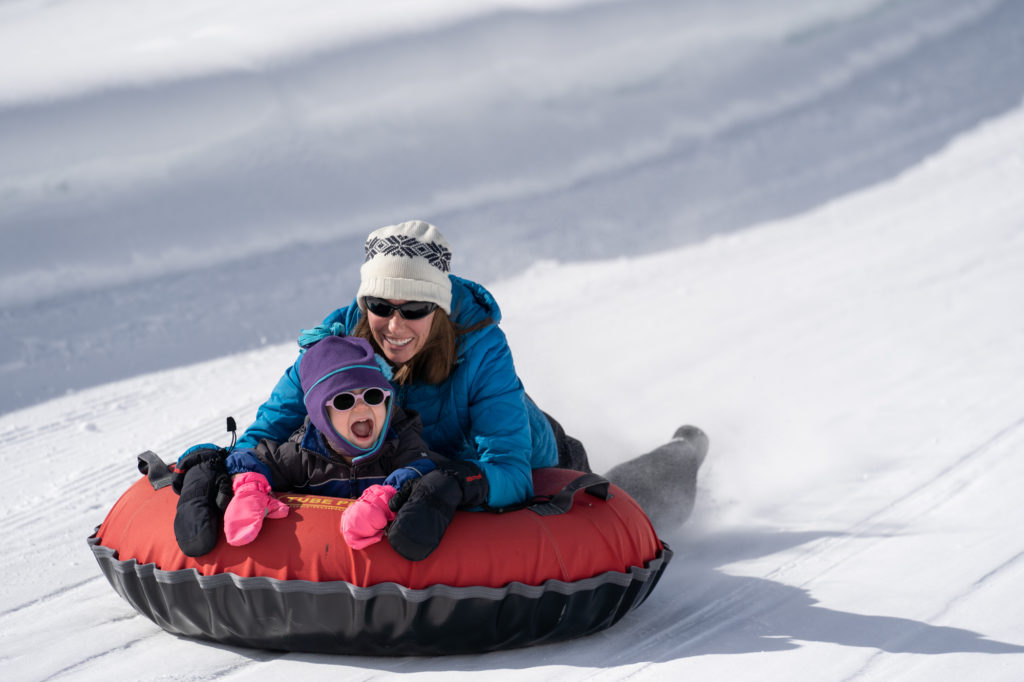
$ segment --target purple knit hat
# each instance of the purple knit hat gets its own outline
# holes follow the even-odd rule
[[[378,438],[370,448],[360,448],[341,435],[332,425],[327,410],[327,403],[337,394],[346,391],[375,387],[391,392],[392,387],[383,373],[369,342],[362,338],[349,336],[343,337],[331,335],[324,338],[307,349],[303,355],[299,365],[299,372],[306,408],[312,423],[328,440],[335,449],[344,452],[357,459],[375,453],[384,439],[391,420],[392,410],[392,401],[388,399],[386,416]]]

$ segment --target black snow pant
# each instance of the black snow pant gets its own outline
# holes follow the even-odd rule
[[[559,423],[549,413],[543,412],[545,416],[551,425],[554,435],[558,452],[558,467],[588,473],[592,472],[586,451],[582,443],[577,439],[567,434]]]

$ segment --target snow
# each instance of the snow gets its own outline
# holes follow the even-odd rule
[[[1024,628],[1015,605],[1024,571],[1019,482],[1024,476],[1024,316],[1024,4],[992,1],[694,2],[464,2],[296,3],[140,3],[19,1],[0,3],[0,382],[0,463],[6,474],[0,592],[0,676],[4,679],[239,679],[324,678],[501,679],[1016,680],[1024,677]],[[570,642],[476,656],[395,659],[284,654],[214,646],[171,636],[132,610],[104,580],[84,540],[135,476],[134,454],[150,448],[170,460],[193,442],[225,442],[224,417],[247,423],[295,352],[294,336],[354,293],[362,237],[375,226],[414,217],[436,222],[454,244],[456,272],[484,281],[499,300],[519,370],[531,395],[586,444],[598,472],[657,446],[681,423],[699,424],[712,438],[695,515],[685,527],[658,529],[677,554],[651,599],[607,632]]]

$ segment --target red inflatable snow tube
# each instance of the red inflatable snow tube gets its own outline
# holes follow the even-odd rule
[[[338,530],[340,513],[353,500],[293,494],[278,495],[292,508],[286,519],[267,520],[257,540],[245,547],[231,547],[222,538],[214,550],[198,558],[187,557],[177,548],[172,529],[178,496],[167,486],[156,490],[144,476],[123,494],[88,542],[113,588],[139,611],[169,632],[232,645],[278,650],[375,655],[414,655],[482,652],[579,637],[611,626],[647,598],[671,558],[671,551],[657,536],[639,505],[622,490],[602,480],[595,488],[612,494],[606,498],[571,489],[581,473],[559,469],[534,470],[535,493],[570,499],[570,511],[545,516],[541,507],[503,513],[457,512],[440,546],[423,562],[407,562],[384,541],[359,551],[348,547]]]

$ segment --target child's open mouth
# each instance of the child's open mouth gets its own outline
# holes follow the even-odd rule
[[[354,436],[359,439],[368,439],[373,433],[373,429],[374,427],[373,420],[368,419],[366,420],[361,420],[353,423],[351,429]]]

